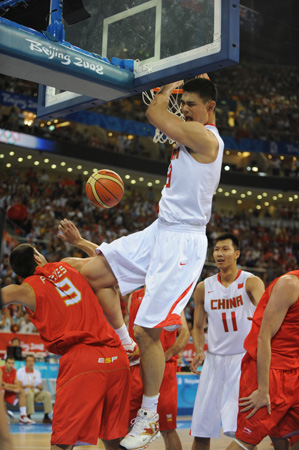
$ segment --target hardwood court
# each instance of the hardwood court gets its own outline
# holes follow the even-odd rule
[[[12,434],[14,450],[50,450],[50,434],[45,433],[41,434],[33,433],[24,433],[20,434]],[[191,450],[193,439],[189,434],[189,429],[180,429],[178,431],[182,444],[183,450]],[[211,442],[211,450],[225,450],[231,441],[231,439],[223,436],[219,439],[213,439]],[[150,450],[164,450],[165,448],[163,439],[161,436],[147,448]],[[258,447],[259,450],[273,450],[270,439],[269,438],[265,438]],[[99,441],[97,446],[82,446],[74,447],[79,450],[105,449],[101,441]]]

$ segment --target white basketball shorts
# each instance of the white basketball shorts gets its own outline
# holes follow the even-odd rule
[[[148,328],[172,326],[181,324],[180,315],[188,301],[200,276],[205,261],[207,249],[207,239],[205,233],[205,227],[199,228],[189,228],[184,225],[166,225],[158,220],[144,230],[116,240],[109,244],[103,243],[98,247],[97,252],[102,252],[106,258],[118,282],[122,295],[129,293],[142,286],[146,286],[145,295],[135,320],[135,324]]]
[[[208,352],[203,365],[203,369],[201,374],[194,407],[191,426],[191,435],[196,437],[215,438],[219,438],[221,434],[221,424],[225,435],[234,437],[237,426],[237,422],[239,391],[239,387],[241,368],[241,362],[245,353],[230,355],[215,355]]]

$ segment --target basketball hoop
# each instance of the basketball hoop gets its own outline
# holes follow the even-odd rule
[[[179,95],[183,94],[183,89],[178,88],[173,90],[172,94],[170,95],[169,102],[168,111],[182,119],[185,118],[181,112],[179,102]],[[156,93],[161,89],[158,87],[150,90],[151,91],[146,91],[142,93],[142,98],[144,103],[149,106],[155,97]],[[160,130],[157,127],[153,139],[155,143],[161,142],[159,143],[166,143],[167,141],[171,144],[175,142],[167,136]]]

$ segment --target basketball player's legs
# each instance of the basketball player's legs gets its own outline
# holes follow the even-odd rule
[[[291,448],[291,450],[299,450],[299,440],[297,440],[297,441]]]
[[[256,447],[255,446],[254,444],[247,443],[239,439],[235,438],[227,448],[226,450],[248,450],[252,450]]]
[[[0,392],[0,434],[1,450],[13,450],[13,448],[8,428],[6,414],[6,409],[4,403],[4,391]]]
[[[165,443],[165,449],[168,450],[182,450],[182,447],[180,439],[176,430],[169,430],[165,431],[161,431],[161,433]]]
[[[80,271],[92,288],[96,295],[103,310],[106,319],[118,335],[127,353],[130,363],[132,364],[139,360],[139,350],[135,342],[129,336],[122,314],[119,295],[114,285],[116,285],[117,281],[109,264],[103,254],[100,254],[88,260],[88,262],[82,266]]]
[[[288,450],[290,447],[289,442],[287,438],[279,438],[270,436],[270,438],[273,444],[274,449],[277,450]]]
[[[154,329],[144,328],[136,325],[134,331],[134,335],[140,350],[142,368],[141,373],[144,389],[144,395],[149,396],[147,397],[157,396],[162,382],[165,366],[165,358],[163,348],[160,340],[161,328],[152,328]]]
[[[210,448],[210,438],[198,437],[194,437],[193,443],[192,446],[192,450],[209,450]]]
[[[96,294],[99,300],[99,302],[102,307],[105,316],[110,325],[115,329],[118,329],[124,325],[124,321],[123,316],[120,305],[120,300],[119,295],[116,289],[112,286],[113,287],[107,288],[99,289]]]
[[[74,445],[65,445],[59,444],[61,445],[51,445],[51,450],[72,450],[74,447]]]
[[[84,264],[80,270],[80,272],[90,285],[96,294],[100,289],[105,288],[110,286],[117,285],[117,280],[108,262],[102,253],[98,255],[88,259],[86,263]]]
[[[109,441],[105,440],[102,439],[102,441],[106,450],[119,450],[120,446],[119,448],[120,439],[110,440]]]

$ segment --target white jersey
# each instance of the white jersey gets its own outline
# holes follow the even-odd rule
[[[159,219],[171,224],[188,224],[192,226],[205,226],[209,221],[211,213],[212,199],[219,183],[222,163],[224,144],[215,125],[205,125],[205,127],[213,133],[217,139],[219,144],[218,156],[214,162],[207,164],[203,164],[198,162],[194,159],[183,145],[176,147],[173,152],[168,170],[166,184],[162,192],[162,197],[159,204]]]
[[[204,304],[204,308],[207,314],[208,322],[208,351],[213,354],[224,355],[230,355],[245,352],[243,345],[244,341],[250,330],[252,322],[247,318],[253,316],[255,308],[246,292],[246,279],[253,275],[248,272],[240,270],[233,283],[226,287],[221,284],[219,273],[204,280],[205,293]]]

